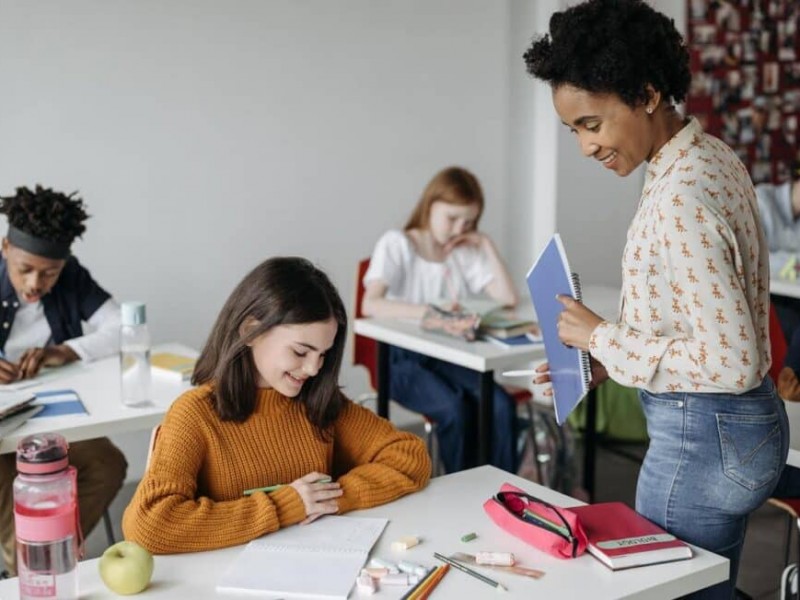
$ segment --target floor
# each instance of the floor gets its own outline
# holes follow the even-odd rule
[[[750,520],[739,578],[738,587],[755,600],[775,600],[779,598],[780,580],[783,565],[786,519],[781,511],[769,505],[765,505],[753,514]],[[600,448],[597,463],[597,501],[620,500],[633,505],[638,464]],[[117,539],[121,539],[119,524],[122,513],[134,491],[135,484],[125,485],[112,505],[110,511],[115,527]],[[87,537],[87,556],[91,558],[99,556],[108,545],[103,527],[99,526]],[[795,541],[793,548],[792,560],[797,561],[797,545]]]

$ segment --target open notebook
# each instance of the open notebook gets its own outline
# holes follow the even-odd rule
[[[387,524],[387,519],[338,516],[325,516],[307,525],[296,525],[268,534],[249,543],[219,580],[216,588],[218,592],[259,593],[281,598],[300,598],[338,600],[346,599],[373,546]]]
[[[577,277],[570,269],[560,236],[556,233],[537,259],[527,276],[527,283],[534,306],[544,342],[554,396],[554,403],[557,422],[560,426],[565,422],[569,414],[588,392],[591,379],[590,361],[588,353],[565,345],[559,338],[557,328],[558,317],[565,307],[556,299],[556,295],[567,295],[581,301],[580,285]]]

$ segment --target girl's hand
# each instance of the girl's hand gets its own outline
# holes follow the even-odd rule
[[[482,247],[487,242],[488,238],[482,233],[478,231],[471,231],[456,236],[452,238],[445,244],[444,249],[445,253],[448,254],[456,247],[460,245],[466,245],[478,248]]]
[[[290,484],[298,493],[303,501],[307,517],[301,524],[307,524],[326,514],[332,514],[338,512],[338,503],[335,499],[343,495],[339,482],[316,483],[321,479],[329,476],[318,472],[312,472],[294,481]]]
[[[564,295],[560,295],[556,298],[566,307],[559,316],[557,326],[560,339],[565,345],[583,350],[588,350],[591,336],[596,327],[603,322],[602,318],[571,297]]]

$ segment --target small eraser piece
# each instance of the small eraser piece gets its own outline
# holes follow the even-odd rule
[[[368,574],[362,572],[358,577],[356,581],[356,585],[359,595],[373,595],[376,591],[376,585],[374,579]]]
[[[372,557],[369,564],[373,567],[381,568],[385,568],[388,572],[388,574],[395,574],[399,572],[399,570],[396,564],[389,561],[386,561],[378,557]]]
[[[362,573],[366,573],[370,576],[374,578],[379,579],[389,574],[389,570],[384,567],[369,567],[362,569]]]
[[[469,542],[477,538],[477,534],[473,532],[461,536],[461,541],[464,542]]]
[[[405,573],[390,573],[384,577],[380,580],[382,585],[388,585],[409,586],[409,576]]]
[[[428,570],[426,567],[422,566],[417,566],[413,574],[419,577],[423,577],[428,574]]]
[[[392,550],[396,550],[401,551],[406,550],[419,544],[419,539],[415,536],[402,536],[399,540],[392,542],[391,546]]]
[[[475,559],[477,564],[507,566],[513,566],[515,563],[514,554],[507,552],[476,552]]]
[[[407,561],[401,561],[397,564],[400,571],[408,574],[413,574],[417,573],[421,569],[425,569],[420,565]]]

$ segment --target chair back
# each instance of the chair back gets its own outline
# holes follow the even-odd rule
[[[779,374],[783,367],[788,349],[788,345],[782,330],[776,309],[774,305],[770,303],[769,325],[770,345],[772,362],[769,373],[775,383],[777,383]]]
[[[354,336],[353,353],[353,364],[365,367],[368,371],[370,384],[373,390],[377,390],[377,342],[373,339],[355,334]],[[362,305],[365,289],[363,283],[363,279],[368,269],[370,262],[370,257],[362,260],[358,262],[354,296],[355,302],[353,313],[356,319],[363,317]]]

